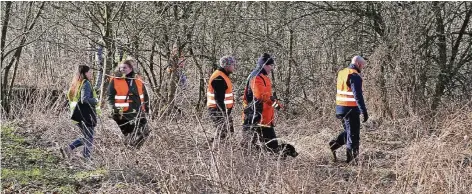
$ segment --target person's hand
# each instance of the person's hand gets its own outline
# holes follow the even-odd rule
[[[369,116],[368,118],[368,113],[367,112],[363,112],[363,123],[364,123],[368,120]]]
[[[101,106],[99,102],[95,108],[96,112],[96,114],[99,116],[101,116]]]
[[[120,110],[118,108],[114,107],[113,107],[111,112],[109,116],[109,118],[113,118],[118,115],[120,114]]]
[[[278,112],[281,108],[283,111],[284,107],[279,101],[275,101],[273,105],[273,106]]]
[[[274,102],[275,101],[277,100],[277,97],[275,96],[270,96],[270,100]]]

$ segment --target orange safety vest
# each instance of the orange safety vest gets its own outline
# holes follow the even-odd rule
[[[227,85],[227,89],[225,91],[225,96],[224,103],[227,109],[228,108],[232,108],[234,103],[233,88],[232,83],[229,77],[223,72],[219,70],[216,70],[211,76],[209,82],[207,92],[207,107],[212,108],[216,108],[217,104],[215,98],[214,89],[212,85],[211,84],[214,79],[220,76],[224,79]]]
[[[126,78],[114,77],[116,78],[112,78],[114,86],[115,92],[116,90],[115,101],[115,107],[119,108],[123,108],[123,112],[132,111],[134,110],[129,110],[130,103],[133,103],[129,96],[133,95],[129,90]],[[134,83],[132,80],[131,84],[136,83],[140,100],[141,104],[141,107],[143,111],[145,110],[144,103],[144,91],[143,87],[144,87],[141,76],[137,75],[139,76],[135,76]]]
[[[348,79],[349,75],[354,74],[358,74],[358,71],[354,69],[350,68],[345,68],[338,73],[337,82],[337,84],[336,105],[343,106],[352,107],[356,107],[357,103],[354,97],[352,90],[348,84]]]

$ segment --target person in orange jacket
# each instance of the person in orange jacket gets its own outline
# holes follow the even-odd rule
[[[269,54],[265,53],[258,59],[256,67],[249,77],[244,91],[243,102],[244,109],[243,116],[243,129],[247,136],[251,139],[251,143],[257,145],[258,141],[265,144],[265,148],[273,152],[278,153],[283,150],[290,149],[290,152],[285,154],[295,157],[297,154],[292,146],[287,144],[279,145],[278,143],[274,128],[274,109],[278,110],[281,106],[281,104],[273,94],[272,91],[272,83],[268,76],[271,72],[275,63],[274,59]]]

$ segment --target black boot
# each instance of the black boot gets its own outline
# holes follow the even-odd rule
[[[358,154],[358,150],[356,149],[346,149],[346,154],[347,158],[346,162],[349,163],[351,162],[356,163],[357,161]]]
[[[335,140],[331,140],[329,143],[330,149],[332,153],[333,157],[333,161],[335,162],[337,161],[336,150],[340,147],[342,147],[338,144],[337,144]]]
[[[358,158],[358,152],[359,154],[358,149],[353,149],[352,154],[353,152],[353,158],[354,162],[357,162]]]
[[[350,163],[353,159],[353,153],[351,149],[346,149],[346,154],[347,160],[346,158],[346,163]]]

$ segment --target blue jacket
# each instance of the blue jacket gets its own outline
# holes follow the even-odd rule
[[[91,83],[87,80],[86,80],[83,85],[80,92],[80,100],[79,100],[71,118],[73,120],[77,122],[83,122],[86,126],[90,126],[95,127],[97,124],[97,117],[95,107],[98,103],[96,98],[94,98]]]
[[[362,87],[362,79],[360,75],[358,74],[350,74],[347,80],[348,80],[348,86],[349,84],[356,100],[358,107],[348,107],[336,105],[336,115],[344,115],[348,113],[350,111],[354,113],[366,113],[367,111],[364,100],[363,96]],[[354,69],[361,73],[361,72],[354,64],[350,64],[348,68]]]

